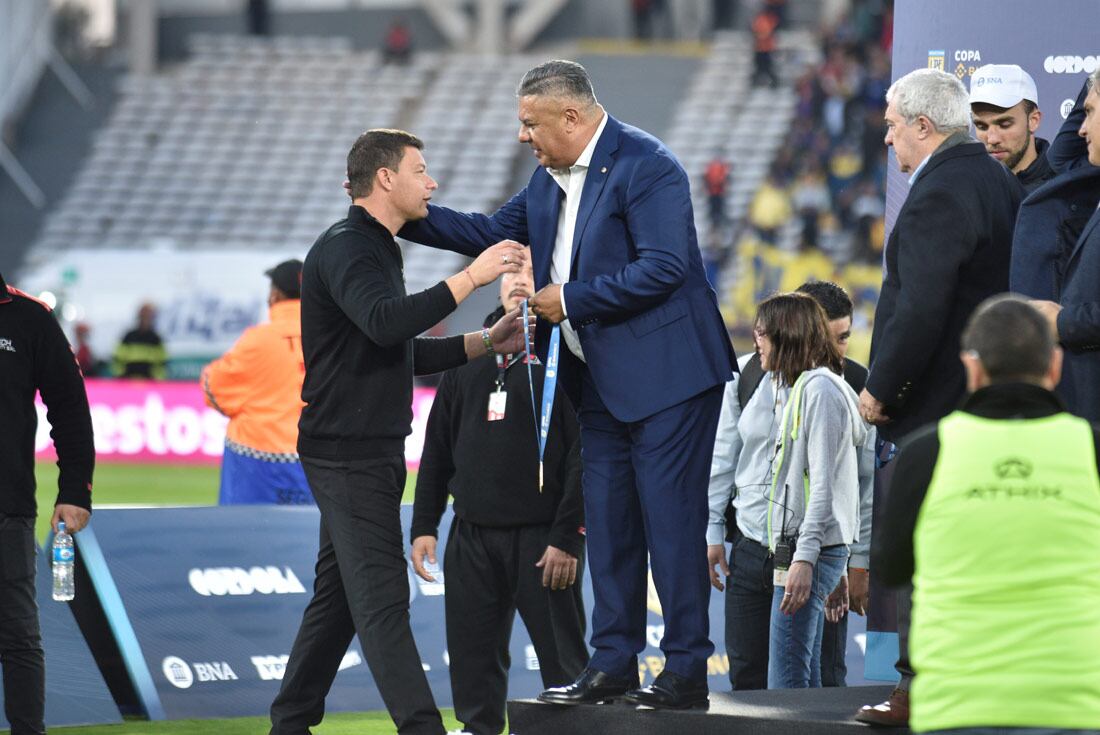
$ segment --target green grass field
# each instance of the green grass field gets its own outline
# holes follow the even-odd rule
[[[217,503],[218,487],[218,467],[101,464],[96,467],[92,509],[99,505],[127,504],[142,505],[213,505]],[[269,722],[265,717],[221,720],[185,720],[170,722],[128,721],[120,725],[59,728],[50,728],[51,733],[79,735],[255,735],[268,732]],[[312,729],[316,735],[377,735],[395,732],[393,724],[386,712],[327,715],[322,725]],[[51,463],[40,463],[36,469],[39,511],[36,529],[40,540],[46,537],[57,490],[57,467]],[[404,502],[411,502],[416,474],[410,472],[405,491]],[[444,721],[449,730],[459,728],[451,710],[443,710]]]
[[[96,467],[94,481],[93,506],[125,504],[142,505],[196,506],[217,504],[219,477],[219,467],[124,464],[101,464]],[[38,512],[37,530],[40,540],[46,536],[57,493],[57,468],[55,464],[39,462],[36,468]],[[409,471],[402,502],[412,503],[417,473]]]
[[[182,720],[170,722],[129,721],[120,725],[50,728],[49,733],[76,735],[261,735],[267,732],[271,723],[265,716],[224,720]],[[394,724],[386,712],[369,713],[337,713],[326,715],[323,723],[311,730],[316,735],[381,735],[395,732]],[[460,727],[450,710],[443,710],[444,724],[449,729],[456,729]]]

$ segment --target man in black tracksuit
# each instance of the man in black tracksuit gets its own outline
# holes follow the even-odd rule
[[[409,586],[398,511],[405,482],[404,440],[411,431],[413,375],[442,371],[493,351],[514,352],[522,342],[522,330],[512,317],[478,333],[435,339],[415,337],[440,321],[476,288],[494,281],[501,273],[519,271],[528,257],[522,245],[507,241],[488,247],[468,268],[422,292],[406,295],[396,232],[407,222],[427,216],[427,202],[437,185],[427,173],[420,140],[404,131],[370,130],[359,137],[348,156],[348,175],[353,203],[347,216],[319,237],[304,261],[302,280],[302,345],[306,368],[298,445],[300,458],[321,515],[319,548],[313,597],[306,608],[271,715],[273,735],[304,735],[324,717],[324,700],[353,636],[358,634],[367,663],[399,733],[443,734],[444,728],[427,682],[409,625]]]
[[[411,533],[413,569],[427,581],[435,581],[423,559],[435,564],[438,529],[450,493],[454,497],[454,515],[444,555],[446,620],[450,675],[456,715],[466,733],[497,735],[504,728],[512,622],[518,609],[534,646],[545,688],[567,685],[581,674],[589,659],[584,640],[585,618],[580,579],[583,566],[584,539],[579,430],[575,414],[563,391],[556,390],[545,450],[544,488],[539,489],[538,444],[526,363],[522,353],[474,363],[444,373],[430,413],[418,476]],[[502,306],[485,321],[490,325],[533,294],[533,274],[530,270],[503,276],[501,287]],[[536,362],[531,366],[536,406],[541,414],[544,367]]]
[[[0,276],[0,421],[4,427],[0,434],[0,662],[3,674],[5,711],[13,735],[34,735],[44,732],[45,668],[35,596],[35,548],[34,531],[36,515],[34,452],[37,417],[34,401],[36,391],[42,393],[60,468],[59,491],[51,523],[55,531],[60,520],[72,534],[84,527],[90,515],[94,450],[91,420],[83,379],[65,335],[47,306],[7,285]]]

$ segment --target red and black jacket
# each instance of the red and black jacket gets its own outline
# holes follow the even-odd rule
[[[6,284],[0,275],[0,515],[31,517],[36,515],[34,460],[35,438],[38,422],[34,402],[36,392],[41,392],[58,457],[60,472],[57,502],[91,509],[92,478],[95,458],[92,425],[84,382],[68,341],[48,306]]]

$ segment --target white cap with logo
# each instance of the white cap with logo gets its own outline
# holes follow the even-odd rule
[[[1036,84],[1031,76],[1018,65],[1006,65],[991,64],[980,67],[972,75],[970,85],[970,104],[983,103],[1005,108],[1011,108],[1022,101],[1027,100],[1038,105]]]

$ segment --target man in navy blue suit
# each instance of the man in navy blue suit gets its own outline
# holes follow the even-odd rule
[[[1025,290],[1026,294],[1040,299],[1032,302],[1047,318],[1065,353],[1062,381],[1057,389],[1070,412],[1094,422],[1100,421],[1100,243],[1100,207],[1097,202],[1100,189],[1100,68],[1091,73],[1051,147],[1051,161],[1059,176],[1045,185],[1022,206],[1017,230],[1022,233],[1013,242],[1013,273],[1034,282],[1053,282],[1053,291]]]
[[[622,697],[633,703],[662,708],[707,707],[707,660],[714,650],[709,635],[706,545],[708,471],[724,384],[732,375],[736,361],[712,290],[705,277],[695,232],[688,176],[673,154],[655,137],[610,117],[596,100],[587,71],[572,61],[549,61],[527,72],[519,86],[519,141],[530,145],[540,165],[526,187],[492,215],[465,214],[430,205],[428,218],[407,226],[400,234],[408,239],[473,254],[506,237],[530,244],[537,288],[530,307],[542,321],[561,325],[560,380],[578,411],[581,428],[587,543],[595,596],[591,643],[595,651],[588,668],[573,684],[543,692],[542,701],[563,704],[602,702]],[[645,646],[647,554],[665,620],[665,669],[649,686],[639,689],[637,656]],[[545,358],[551,330],[545,322],[537,332],[537,352]]]

